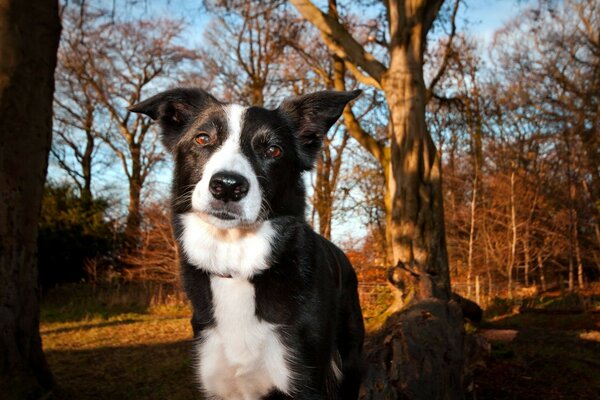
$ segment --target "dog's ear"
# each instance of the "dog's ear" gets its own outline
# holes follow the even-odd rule
[[[204,90],[195,88],[177,88],[160,93],[150,98],[128,108],[129,111],[146,115],[159,124],[162,129],[162,133],[161,138],[166,148],[173,151],[179,139],[180,135],[184,132],[187,125],[205,108],[211,104],[218,104],[217,100]]]
[[[350,92],[334,91],[322,91],[287,99],[280,105],[279,110],[292,125],[300,144],[300,159],[302,168],[308,170],[312,169],[318,153],[322,146],[323,138],[332,125],[337,121],[347,103],[360,95],[362,91],[360,90],[349,91]]]

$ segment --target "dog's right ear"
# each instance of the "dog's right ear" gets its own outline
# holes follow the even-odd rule
[[[166,148],[173,151],[179,139],[180,135],[184,132],[187,125],[206,107],[210,104],[218,104],[217,100],[204,90],[195,88],[177,88],[160,93],[150,98],[128,108],[129,111],[146,115],[159,124],[162,129],[162,133],[161,138]]]

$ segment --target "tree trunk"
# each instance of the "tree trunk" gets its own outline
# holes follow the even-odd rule
[[[60,32],[60,24],[57,1],[37,0],[26,2],[19,0],[0,0],[0,242],[0,281],[2,285],[0,292],[0,392],[3,399],[20,399],[40,397],[53,386],[53,379],[44,358],[39,330],[39,299],[36,251],[37,228],[51,139],[52,105],[54,86],[53,78]]]
[[[515,265],[516,257],[517,233],[516,217],[515,190],[515,172],[513,171],[510,178],[510,201],[511,223],[511,228],[512,236],[509,256],[509,260],[507,268],[507,294],[509,299],[512,299],[513,273]]]
[[[474,237],[475,239],[475,225],[476,209],[477,197],[478,173],[476,169],[475,171],[473,181],[471,204],[470,205],[470,225],[469,234],[468,251],[467,274],[467,298],[470,298],[471,294],[471,284],[473,269]]]
[[[528,229],[527,227],[527,231],[525,234],[525,238],[522,243],[523,244],[524,254],[524,282],[526,287],[529,287],[530,261],[531,262],[529,243],[529,234]]]
[[[546,279],[544,270],[544,266],[542,258],[541,252],[538,252],[537,257],[538,267],[540,271],[539,273],[540,275],[540,280],[542,292],[545,292],[547,289]]]
[[[88,102],[84,124],[84,128],[86,136],[86,144],[83,152],[81,161],[83,181],[83,185],[81,195],[82,202],[87,208],[91,207],[92,199],[91,185],[92,183],[92,160],[94,155],[95,143],[95,136],[93,130],[94,114],[95,108]]]
[[[129,177],[129,197],[128,212],[125,231],[128,243],[134,245],[137,241],[141,223],[141,191],[143,183],[142,181],[141,160],[140,148],[135,146],[131,146],[131,173]]]
[[[574,234],[574,242],[575,254],[577,265],[578,286],[580,290],[584,288],[584,284],[583,265],[581,256],[579,236],[578,233],[578,226],[576,223]],[[576,219],[578,217],[576,211]]]
[[[412,36],[411,46],[396,49],[392,53],[390,67],[383,86],[390,111],[393,132],[391,146],[391,169],[388,181],[388,191],[393,194],[390,219],[394,264],[401,262],[408,270],[405,297],[417,300],[431,298],[449,299],[450,283],[445,237],[441,184],[440,157],[427,130],[425,122],[425,89],[422,71],[422,60],[414,56],[414,46],[422,46],[421,42]]]

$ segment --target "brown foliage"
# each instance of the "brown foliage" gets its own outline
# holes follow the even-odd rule
[[[137,248],[131,250],[123,256],[122,260],[127,266],[125,273],[126,279],[152,281],[179,284],[179,258],[177,244],[174,237],[170,219],[170,213],[164,203],[155,203],[144,207],[140,237],[136,240],[139,244]]]

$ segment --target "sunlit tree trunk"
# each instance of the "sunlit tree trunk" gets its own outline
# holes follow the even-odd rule
[[[507,270],[507,274],[508,278],[507,283],[507,292],[508,298],[512,298],[513,274],[515,265],[516,257],[517,235],[516,213],[515,194],[515,172],[513,171],[510,178],[510,202],[511,224],[511,228],[512,236],[510,248],[509,259]]]
[[[469,240],[468,249],[467,272],[467,297],[470,298],[471,294],[471,286],[473,267],[474,238],[475,234],[475,223],[477,195],[477,187],[478,183],[477,174],[476,172],[473,180],[472,195],[470,207],[470,217]]]
[[[36,248],[37,228],[51,139],[52,105],[54,86],[54,73],[60,30],[57,1],[41,0],[24,1],[16,0],[0,0],[0,281],[2,285],[0,292],[0,397],[10,400],[42,397],[54,384],[44,357],[39,331],[39,298]]]
[[[529,229],[530,228],[526,227],[525,237],[522,242],[524,254],[524,280],[525,286],[529,287],[529,278],[531,258],[530,256],[529,235]]]
[[[577,263],[577,269],[578,285],[579,289],[583,289],[584,287],[583,264],[581,256],[580,244],[579,237],[578,229],[578,225],[576,222],[574,232],[574,241],[575,259]],[[578,216],[576,211],[575,217],[577,221]]]
[[[538,252],[537,257],[537,261],[539,270],[541,287],[541,288],[544,293],[547,289],[545,273],[544,269],[544,265],[542,257],[541,252]]]
[[[415,299],[434,297],[447,298],[449,294],[449,278],[446,248],[441,187],[441,175],[439,155],[427,130],[425,122],[425,88],[422,72],[422,55],[423,39],[415,32],[391,52],[390,66],[386,78],[382,83],[390,111],[392,125],[391,158],[391,170],[388,179],[388,191],[393,194],[391,212],[391,239],[394,261],[402,263],[409,271],[407,283],[407,297],[414,295]]]

